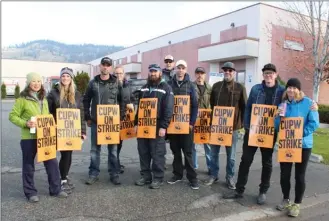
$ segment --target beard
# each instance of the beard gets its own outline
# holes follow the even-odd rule
[[[162,76],[157,77],[155,76],[149,76],[148,79],[148,84],[152,86],[156,86],[161,82],[162,78]]]
[[[230,82],[234,79],[232,78],[228,78],[224,77],[224,81],[229,82]]]
[[[102,70],[101,73],[103,75],[108,75],[110,72],[106,70]]]

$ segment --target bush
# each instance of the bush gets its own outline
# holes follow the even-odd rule
[[[76,86],[78,91],[83,95],[85,92],[87,88],[88,84],[90,80],[89,74],[85,72],[82,71],[81,73],[77,72],[77,74],[74,78],[74,82]]]
[[[318,112],[319,112],[320,123],[324,123],[329,124],[329,105],[325,105],[319,104],[319,108]]]
[[[282,86],[286,86],[286,82],[283,81],[280,77],[279,75],[277,78],[277,79],[280,85],[281,83]]]
[[[18,83],[15,87],[15,94],[14,95],[15,99],[19,98],[20,94],[20,87]]]
[[[3,83],[2,82],[1,89],[1,99],[5,99],[7,95],[6,90],[6,85]]]

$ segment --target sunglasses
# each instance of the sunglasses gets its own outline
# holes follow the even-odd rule
[[[166,60],[164,61],[167,65],[167,63],[173,63],[173,61],[171,60]]]
[[[64,68],[62,68],[61,71],[68,70],[72,72],[73,72],[73,69],[66,67]]]
[[[235,70],[229,69],[223,69],[224,72],[229,72],[230,73],[234,71]]]

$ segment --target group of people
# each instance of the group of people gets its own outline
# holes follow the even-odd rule
[[[169,55],[163,60],[166,66],[163,70],[158,64],[151,64],[148,68],[148,81],[138,92],[137,101],[127,80],[122,66],[115,67],[112,74],[112,59],[105,57],[100,60],[100,74],[95,76],[89,83],[84,95],[80,94],[75,87],[73,79],[74,75],[72,69],[66,67],[61,70],[59,83],[46,96],[39,74],[30,72],[27,76],[26,87],[16,101],[9,117],[11,122],[22,128],[21,145],[23,157],[23,187],[26,198],[31,202],[39,201],[33,178],[34,172],[34,159],[37,151],[36,134],[30,133],[30,129],[36,126],[31,117],[42,114],[53,114],[56,120],[56,108],[78,108],[81,112],[81,119],[82,139],[86,139],[86,125],[91,128],[91,141],[89,175],[86,184],[91,185],[98,181],[100,170],[100,159],[101,145],[97,145],[97,104],[117,104],[120,108],[120,118],[123,119],[127,109],[134,110],[137,103],[135,123],[136,131],[138,126],[138,110],[139,100],[145,98],[157,98],[156,136],[154,139],[146,138],[137,138],[137,146],[140,162],[140,171],[141,177],[134,183],[139,186],[149,185],[150,189],[159,189],[164,182],[164,173],[166,166],[166,142],[169,141],[171,150],[174,157],[172,165],[173,169],[173,175],[166,183],[174,184],[182,180],[185,168],[187,178],[192,189],[199,189],[199,184],[197,176],[198,162],[196,153],[199,145],[193,142],[194,128],[198,114],[198,109],[213,109],[217,106],[235,107],[232,140],[232,145],[225,147],[227,160],[226,165],[226,185],[232,191],[224,195],[224,198],[242,198],[245,190],[251,165],[258,147],[248,145],[252,105],[259,104],[279,106],[284,101],[287,105],[286,112],[279,108],[276,118],[276,127],[273,144],[274,147],[278,133],[278,123],[282,117],[302,117],[304,121],[302,163],[295,163],[295,172],[296,182],[294,203],[290,203],[290,182],[292,163],[280,163],[283,200],[281,204],[276,207],[280,210],[288,210],[289,216],[298,216],[299,208],[305,189],[305,174],[313,143],[313,133],[319,125],[318,105],[302,93],[302,83],[296,78],[289,79],[285,87],[279,84],[277,79],[278,75],[275,65],[267,63],[262,70],[263,81],[253,86],[248,97],[244,85],[235,81],[236,70],[233,62],[226,62],[221,68],[224,73],[224,80],[218,82],[211,86],[206,81],[206,70],[202,67],[196,67],[195,72],[195,81],[191,81],[187,63],[183,60],[174,61],[173,56]],[[50,195],[65,198],[72,192],[74,185],[68,175],[70,169],[72,157],[72,151],[62,151],[59,165],[56,158],[44,162],[48,177]],[[189,116],[189,134],[168,134],[167,129],[172,119],[174,106],[174,98],[178,95],[186,95],[190,97]],[[266,200],[266,194],[269,188],[272,171],[272,162],[273,148],[264,148],[260,147],[262,162],[261,182],[259,186],[258,204],[264,204]],[[209,177],[204,184],[209,186],[218,181],[219,173],[219,159],[220,145],[203,144],[204,148]],[[124,173],[124,167],[120,162],[121,143],[108,145],[108,172],[110,176],[110,181],[115,185],[121,185],[119,177],[120,173]],[[244,128],[243,150],[236,184],[234,180],[235,174],[235,158],[239,131]]]

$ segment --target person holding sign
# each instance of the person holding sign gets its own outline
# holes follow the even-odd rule
[[[99,117],[97,110],[99,105],[113,105],[118,104],[118,85],[116,76],[110,74],[112,67],[112,59],[105,57],[101,59],[100,68],[101,74],[95,76],[89,83],[85,94],[83,98],[85,117],[88,127],[91,127],[91,151],[90,149],[91,160],[89,168],[89,178],[86,182],[87,185],[91,185],[98,181],[98,177],[100,172],[100,159],[101,145],[98,144],[98,138],[97,134],[103,132],[107,128],[115,131],[119,128],[114,125],[110,128],[111,125],[104,124],[97,126],[97,118]],[[108,171],[110,175],[110,179],[112,183],[116,185],[120,185],[119,176],[120,170],[118,161],[117,156],[117,144],[108,144]],[[106,114],[110,112],[115,112],[105,108],[102,113]]]
[[[281,176],[280,177],[280,182],[283,195],[283,200],[281,204],[277,206],[277,209],[282,211],[288,209],[288,216],[297,217],[300,211],[300,205],[302,201],[305,190],[305,175],[309,159],[312,151],[313,143],[313,134],[319,126],[319,112],[310,108],[313,104],[312,100],[301,91],[301,82],[296,78],[290,78],[286,85],[286,91],[283,96],[283,102],[286,107],[280,105],[275,124],[277,130],[280,130],[279,141],[278,160],[280,163]],[[290,204],[290,186],[291,172],[293,163],[295,163],[295,197],[294,204]],[[281,136],[281,131],[285,133]],[[300,134],[300,137],[296,137]]]
[[[126,80],[125,75],[124,68],[121,66],[117,66],[114,71],[114,75],[117,77],[119,90],[118,99],[119,103],[121,104],[120,109],[120,120],[123,121],[126,114],[127,109],[134,111],[134,107],[133,103],[135,102],[135,97],[132,92],[128,81]],[[117,152],[117,156],[118,162],[120,166],[120,173],[124,173],[124,167],[120,162],[120,153],[122,148],[122,144],[123,140],[121,138],[120,140],[120,144],[118,144]]]
[[[174,156],[173,165],[173,177],[167,181],[170,184],[174,184],[182,180],[184,169],[182,161],[182,150],[185,158],[185,167],[187,175],[186,175],[192,189],[199,189],[199,186],[196,172],[193,165],[192,155],[193,135],[193,127],[196,121],[198,110],[198,106],[197,95],[194,87],[187,72],[187,63],[183,60],[176,61],[177,72],[169,83],[172,88],[175,97],[173,118],[168,128],[167,132],[169,135],[170,147]]]
[[[277,76],[278,76],[275,65],[271,64],[267,64],[262,68],[263,76],[263,82],[252,87],[247,101],[247,105],[244,114],[244,120],[243,120],[245,132],[243,144],[243,151],[239,168],[238,179],[236,185],[236,191],[225,195],[224,198],[242,198],[245,190],[245,186],[248,180],[249,170],[254,158],[254,156],[259,146],[249,146],[249,133],[255,129],[258,126],[250,127],[252,114],[265,118],[265,114],[273,119],[274,113],[273,109],[260,107],[252,108],[254,103],[255,104],[267,105],[274,108],[278,106],[281,102],[282,96],[285,88],[278,83]],[[259,126],[260,133],[266,133],[271,136],[272,140],[271,142],[272,148],[268,148],[260,147],[262,158],[262,165],[261,182],[257,199],[257,204],[264,204],[266,200],[266,194],[270,186],[270,180],[272,172],[272,162],[273,147],[275,143],[277,135],[277,131],[274,131],[274,120],[272,125],[266,126]],[[263,119],[262,122],[268,121],[268,119]]]
[[[73,70],[67,67],[61,68],[60,76],[60,80],[50,92],[47,97],[48,104],[49,108],[49,112],[53,115],[58,124],[56,117],[57,110],[59,110],[63,108],[68,109],[78,109],[80,112],[80,117],[77,117],[72,114],[72,116],[67,116],[69,115],[63,116],[64,112],[60,115],[63,121],[68,123],[64,123],[66,130],[58,131],[59,129],[57,127],[58,136],[70,138],[80,132],[80,136],[83,141],[86,137],[86,123],[84,119],[84,113],[82,101],[82,97],[79,91],[77,90],[73,80],[74,76]],[[64,151],[60,151],[61,155],[59,165],[62,183],[62,188],[66,193],[71,193],[74,185],[68,175],[71,166],[72,158],[72,150],[66,150]],[[75,132],[74,125],[74,120],[79,121],[81,125],[81,129],[76,131]]]
[[[208,84],[205,80],[206,76],[206,72],[204,68],[202,67],[198,67],[195,69],[195,73],[196,81],[192,83],[194,87],[197,95],[198,105],[199,110],[202,109],[208,109],[211,111],[210,101],[210,97],[212,89],[211,85]],[[205,153],[207,167],[208,169],[208,174],[210,174],[210,170],[211,164],[210,165],[211,157],[211,151],[210,146],[207,142],[203,144]],[[196,147],[199,145],[194,142],[193,141],[192,148],[192,153],[193,165],[195,169],[198,169],[198,161]],[[198,128],[194,128],[194,138],[196,138],[196,134],[205,134],[201,131],[203,130],[198,130]],[[202,124],[200,119],[200,123],[199,128],[203,128],[203,123],[208,120],[206,119],[202,119]],[[201,116],[205,116],[204,111],[201,115]]]
[[[151,64],[149,67],[148,83],[142,87],[139,94],[137,113],[136,115],[135,122],[137,133],[138,151],[140,160],[141,174],[141,178],[134,183],[138,186],[143,186],[147,184],[150,184],[149,188],[154,189],[158,189],[163,183],[165,162],[166,146],[165,139],[166,131],[169,125],[173,112],[174,99],[171,87],[162,78],[162,72],[160,66],[156,64]],[[150,166],[152,160],[152,170]]]
[[[243,118],[246,106],[247,98],[245,87],[241,84],[234,81],[236,71],[234,63],[230,62],[225,62],[222,68],[224,75],[224,81],[221,81],[214,84],[210,98],[210,102],[213,113],[213,119],[211,131],[211,136],[229,138],[229,141],[226,141],[227,146],[219,140],[215,139],[220,142],[215,142],[211,139],[212,144],[211,147],[211,173],[209,178],[205,184],[210,185],[218,181],[219,165],[219,154],[221,145],[226,146],[226,152],[227,160],[226,165],[226,184],[229,189],[235,189],[234,174],[235,176],[235,164],[236,148],[238,140],[238,134],[243,124]],[[228,125],[229,119],[233,119],[231,121],[232,125]],[[234,108],[232,112],[231,106]],[[225,107],[231,107],[226,109]]]
[[[30,118],[39,115],[48,115],[49,113],[47,101],[45,98],[46,92],[42,84],[42,77],[37,73],[29,73],[27,76],[26,85],[25,89],[21,92],[20,96],[16,101],[9,115],[9,119],[12,123],[21,128],[21,148],[23,157],[22,168],[23,187],[24,193],[29,202],[34,203],[40,201],[34,183],[34,177],[35,165],[34,163],[35,157],[38,151],[36,147],[40,146],[37,142],[37,136],[35,132],[30,130],[32,128],[36,128],[37,122]],[[69,195],[61,189],[61,182],[58,162],[55,154],[55,158],[49,160],[43,161],[45,167],[47,172],[49,185],[49,192],[51,196],[56,196],[61,198],[65,198]],[[56,152],[55,145],[54,147]]]

